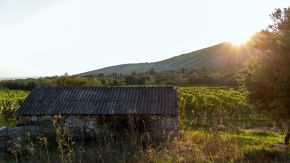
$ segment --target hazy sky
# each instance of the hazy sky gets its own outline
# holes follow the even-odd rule
[[[278,7],[286,7],[290,6],[289,0],[181,0],[105,0],[101,1],[95,0],[0,0],[0,77],[19,76],[37,76],[60,75],[66,72],[73,74],[92,70],[108,66],[125,63],[157,61],[226,41],[245,40],[254,33],[267,26],[271,21],[269,15]]]

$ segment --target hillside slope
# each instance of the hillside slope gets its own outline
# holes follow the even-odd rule
[[[222,43],[217,45],[202,49],[192,52],[184,54],[158,62],[146,63],[126,64],[108,67],[96,70],[83,73],[78,75],[92,75],[101,73],[106,74],[116,73],[125,74],[130,74],[134,71],[138,73],[139,72],[143,72],[148,71],[151,69],[155,69],[155,71],[176,70],[184,68],[189,69],[195,69],[206,68],[213,71],[218,72],[225,75],[237,73],[240,69],[244,61],[251,56],[255,54],[254,50],[246,46],[235,46],[228,43]]]

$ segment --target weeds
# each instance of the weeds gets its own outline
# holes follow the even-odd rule
[[[50,163],[50,159],[48,147],[48,139],[45,137],[38,137],[38,143],[44,145],[44,149],[46,154],[47,159],[47,163]],[[39,152],[42,152],[42,150],[39,150]],[[41,146],[40,147],[41,149]]]
[[[148,142],[148,137],[144,135],[136,137],[128,132],[123,135],[117,135],[111,131],[108,135],[100,135],[93,138],[93,140],[77,141],[73,141],[71,135],[64,129],[56,125],[56,147],[48,147],[48,139],[44,137],[38,138],[34,141],[33,139],[28,140],[26,145],[16,144],[14,147],[14,153],[16,162],[36,161],[43,162],[132,162],[261,162],[267,162],[271,161],[280,162],[287,162],[290,158],[290,151],[274,144],[283,137],[283,133],[253,129],[249,130],[233,131],[185,130],[180,132],[180,136],[172,140],[161,143],[152,142]],[[144,141],[147,143],[145,146]]]
[[[73,152],[74,154],[73,148],[75,141],[74,142],[73,137],[71,134],[70,130],[66,124],[63,124],[59,122],[62,120],[62,117],[57,115],[53,121],[54,130],[56,135],[56,138],[57,148],[59,152],[60,162],[63,163],[68,162],[72,162],[73,158]]]

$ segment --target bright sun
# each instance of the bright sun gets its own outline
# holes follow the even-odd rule
[[[246,44],[250,39],[250,37],[237,37],[233,38],[230,40],[229,41],[231,44],[239,46],[240,45]]]

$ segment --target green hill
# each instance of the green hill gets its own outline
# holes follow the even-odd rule
[[[126,64],[108,67],[92,71],[86,72],[79,75],[92,75],[101,73],[106,74],[118,73],[127,75],[132,73],[134,71],[138,73],[148,71],[153,68],[156,71],[175,70],[184,69],[182,68],[189,69],[197,69],[206,68],[213,71],[218,72],[225,75],[233,74],[237,73],[240,69],[244,61],[248,58],[255,53],[254,50],[245,45],[241,46],[235,46],[229,43],[222,43],[217,45],[202,49],[192,52],[184,54],[158,62],[146,63]]]

